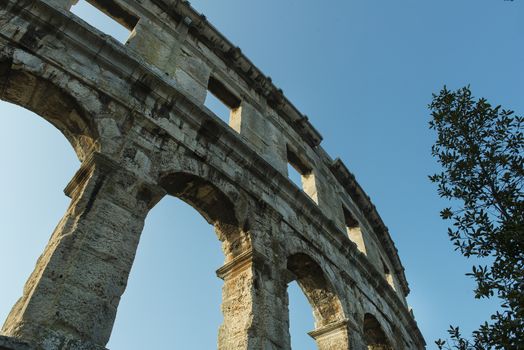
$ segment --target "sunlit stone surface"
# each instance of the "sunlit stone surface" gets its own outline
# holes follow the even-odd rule
[[[290,349],[287,285],[296,279],[311,305],[315,318],[315,329],[310,332],[320,349],[425,349],[425,343],[405,302],[409,289],[395,247],[372,203],[341,161],[332,159],[321,147],[321,136],[259,69],[183,0],[93,0],[89,1],[132,33],[124,45],[90,26],[70,12],[73,0],[5,0],[0,7],[0,66],[1,98],[31,110],[55,125],[73,146],[82,165],[65,190],[72,202],[53,234],[22,294],[3,325],[0,349],[89,350],[104,349],[109,339],[119,302],[125,289],[146,215],[164,195],[176,196],[193,206],[214,226],[226,260],[216,274],[224,280],[222,310],[225,319],[218,332],[218,349]],[[210,93],[230,111],[224,121],[203,105]],[[301,182],[288,179],[288,165],[295,169]]]

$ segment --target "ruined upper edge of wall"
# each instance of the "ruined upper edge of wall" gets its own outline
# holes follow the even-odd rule
[[[271,78],[267,76],[247,57],[242,53],[241,49],[233,44],[208,21],[205,15],[199,13],[192,7],[189,1],[183,0],[153,0],[151,1],[162,7],[178,21],[185,19],[189,24],[192,34],[199,38],[203,42],[232,69],[238,74],[257,92],[266,98],[267,102],[303,139],[311,148],[319,148],[323,138],[319,131],[311,124],[307,116],[301,113],[286,97],[281,89],[274,85]],[[326,159],[332,173],[365,215],[379,237],[384,248],[395,265],[405,295],[409,294],[409,286],[404,274],[404,268],[398,257],[398,251],[390,235],[387,227],[382,220],[375,206],[357,181],[354,175],[348,169],[340,158],[333,159],[325,152],[321,152]]]
[[[161,23],[162,27],[177,27],[182,23],[188,27],[188,34],[196,39],[215,55],[232,71],[245,82],[248,87],[261,97],[269,107],[275,111],[279,118],[297,134],[319,157],[321,161],[329,170],[333,176],[362,213],[379,240],[382,247],[393,265],[394,271],[404,295],[409,294],[409,288],[397,250],[386,227],[369,197],[360,186],[353,175],[339,158],[333,160],[320,146],[322,137],[305,116],[287,99],[282,90],[275,86],[270,78],[262,72],[242,53],[240,49],[223,36],[214,26],[207,21],[206,17],[195,10],[186,0],[87,0],[88,2],[103,6],[102,10],[111,14],[113,18],[131,30],[142,17],[160,22],[172,19],[173,23]],[[162,19],[154,17],[152,13],[139,13],[149,2],[166,14]],[[75,3],[75,0],[45,0],[46,2]],[[114,4],[119,4],[131,7],[125,9],[117,8]]]

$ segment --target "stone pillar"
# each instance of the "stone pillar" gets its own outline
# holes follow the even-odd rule
[[[350,348],[348,326],[348,320],[344,320],[336,322],[320,327],[313,331],[308,333],[311,337],[315,339],[319,350],[349,350]]]
[[[160,28],[146,17],[141,18],[133,29],[126,45],[130,48],[138,53],[146,62],[155,66],[164,72],[169,76],[174,76],[176,66],[175,62],[180,50],[181,42],[185,39],[185,35],[179,33],[173,29],[167,30],[164,28]]]
[[[290,349],[287,340],[287,329],[285,301],[277,296],[285,292],[285,286],[279,287],[269,271],[269,266],[265,264],[262,257],[255,258],[253,251],[249,251],[240,255],[217,271],[217,275],[224,280],[222,308],[224,321],[219,330],[218,349],[223,350],[277,350]]]
[[[176,86],[200,104],[204,104],[206,98],[208,81],[211,73],[211,68],[200,58],[191,56],[189,52],[182,50],[183,43],[186,39],[188,31],[188,24],[185,19],[181,21],[176,28],[160,27],[154,22],[142,17],[133,30],[126,45],[137,53],[148,63],[155,67],[168,78],[174,79]]]
[[[350,350],[368,350],[368,348],[361,332],[362,331],[355,327],[357,326],[350,327],[349,332],[349,334]]]
[[[147,212],[163,195],[161,191],[142,182],[100,154],[92,154],[84,163],[66,189],[66,193],[71,196],[72,201],[65,215],[58,225],[25,286],[23,295],[14,306],[2,329],[2,334],[31,343],[38,349],[53,350],[67,349],[72,350],[79,349],[86,350],[103,349],[109,339],[120,298],[124,291]]]
[[[284,175],[287,175],[287,161],[279,155],[279,144],[283,142],[283,137],[269,119],[264,116],[258,109],[246,101],[242,101],[240,107],[231,113],[231,122],[230,126],[244,137],[251,146],[270,164]],[[285,144],[281,147],[286,148]]]

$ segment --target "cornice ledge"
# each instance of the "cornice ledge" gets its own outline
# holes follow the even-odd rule
[[[65,195],[72,199],[83,186],[88,179],[90,174],[96,169],[105,171],[109,172],[118,169],[118,165],[111,159],[105,155],[101,153],[95,151],[90,153],[82,163],[79,169],[75,174],[71,180],[67,185],[64,190]]]
[[[224,265],[216,271],[216,275],[223,280],[235,271],[241,270],[249,266],[253,261],[254,255],[254,251],[251,249],[244,252],[237,256],[232,260]]]
[[[312,337],[312,338],[316,340],[319,338],[331,335],[334,333],[337,333],[348,329],[348,326],[350,323],[349,319],[345,319],[343,320],[337,321],[323,326],[312,331],[307,333]]]
[[[229,66],[241,76],[259,93],[266,98],[269,105],[282,115],[283,119],[287,121],[290,126],[312,147],[319,146],[323,138],[317,129],[309,122],[308,117],[304,115],[287,99],[282,90],[276,87],[272,82],[271,78],[264,75],[262,71],[257,67],[242,53],[241,49],[234,45],[209,22],[204,15],[199,13],[190,5],[189,1],[181,0],[152,0],[155,4],[168,13],[177,21],[185,21],[189,26],[190,32],[203,42]]]
[[[336,158],[329,167],[335,177],[358,206],[369,222],[377,234],[388,254],[394,258],[395,271],[399,276],[404,295],[408,295],[410,291],[408,283],[406,279],[403,266],[398,256],[398,252],[386,226],[383,222],[375,207],[368,196],[357,181],[354,175],[347,168],[340,158]]]

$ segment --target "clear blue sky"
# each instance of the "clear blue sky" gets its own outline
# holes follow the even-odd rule
[[[192,4],[261,68],[311,120],[324,136],[323,147],[334,157],[341,157],[373,200],[390,231],[399,251],[412,291],[408,299],[430,349],[434,340],[444,335],[449,324],[458,324],[469,332],[489,317],[497,303],[474,300],[472,291],[474,283],[464,276],[472,264],[454,251],[446,235],[446,226],[437,213],[445,205],[426,176],[439,169],[429,154],[434,135],[427,129],[429,114],[426,108],[433,94],[446,84],[453,89],[470,83],[475,95],[487,97],[491,102],[524,113],[524,19],[524,5],[521,0],[414,0],[320,1],[278,0],[255,1],[229,0],[213,1],[193,0]],[[164,349],[216,349],[216,335],[220,320],[221,281],[213,274],[223,261],[219,243],[211,227],[189,206],[173,198],[165,198],[152,211],[148,218],[127,290],[122,300],[109,348],[113,350]],[[79,166],[72,149],[58,131],[41,119],[20,108],[1,102],[0,153],[2,167],[0,173],[0,318],[4,319],[12,305],[21,294],[23,285],[56,224],[69,204],[62,190]],[[311,309],[295,284],[290,287],[292,340],[294,350],[315,349],[315,344],[304,334],[313,328]],[[101,21],[96,26],[119,37],[117,26],[104,27]],[[82,4],[75,11],[87,18],[92,15]]]

